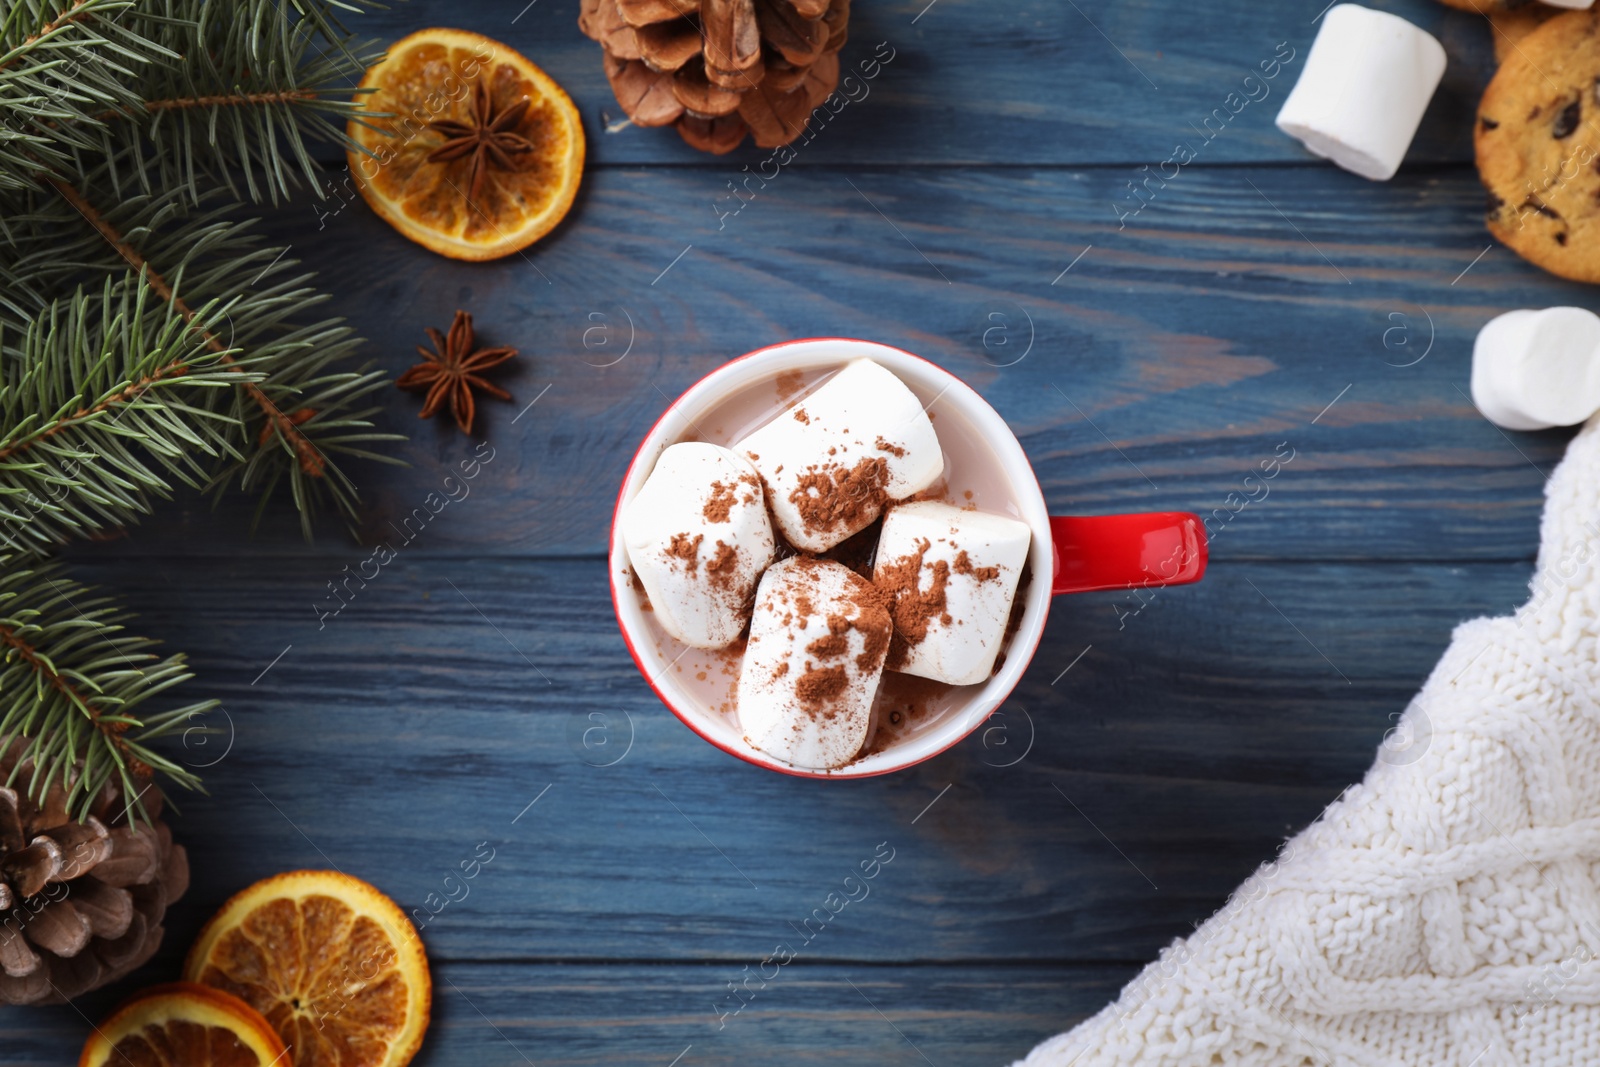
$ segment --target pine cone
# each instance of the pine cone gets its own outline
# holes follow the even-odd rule
[[[120,978],[146,962],[161,945],[166,907],[186,892],[189,873],[185,849],[173,843],[168,827],[160,818],[160,790],[150,789],[142,795],[149,822],[130,827],[120,789],[108,784],[83,822],[75,822],[67,812],[65,789],[57,783],[39,805],[28,798],[32,761],[22,762],[10,788],[0,787],[0,1003],[60,1003]],[[10,779],[20,745],[0,753],[0,783]]]
[[[838,86],[838,51],[846,42],[850,0],[583,0],[579,28],[604,46],[606,73],[617,99],[636,126],[675,125],[686,143],[719,155],[733,150],[749,132],[759,147],[773,149],[790,143],[803,131],[811,113]]]

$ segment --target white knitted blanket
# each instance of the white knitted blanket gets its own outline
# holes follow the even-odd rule
[[[1532,599],[1513,616],[1465,622],[1360,785],[1354,786],[1237,890],[1224,908],[1186,940],[1175,942],[1125,988],[1119,1000],[1074,1030],[1039,1045],[1022,1064],[1028,1067],[1098,1067],[1113,1064],[1252,1067],[1572,1067],[1600,1065],[1600,533],[1600,423],[1598,416],[1576,437],[1549,483]]]

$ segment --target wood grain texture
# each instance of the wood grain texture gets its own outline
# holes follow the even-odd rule
[[[191,899],[172,925],[180,944],[219,902],[248,882],[284,868],[331,865],[372,879],[413,910],[484,840],[499,856],[428,941],[442,959],[739,959],[807,914],[882,841],[897,853],[859,909],[872,916],[851,939],[817,939],[812,958],[878,960],[1140,960],[1216,908],[1237,881],[1359,774],[1462,618],[1502,610],[1527,592],[1523,565],[1220,565],[1202,585],[1165,591],[1134,615],[1132,597],[1098,594],[1060,600],[1028,677],[991,728],[907,774],[826,784],[773,775],[710,748],[656,703],[620,642],[600,561],[407,560],[403,555],[320,630],[310,604],[343,559],[275,563],[269,580],[251,563],[207,568],[204,582],[184,581],[178,560],[154,561],[135,572],[80,567],[86,580],[115,580],[142,615],[140,624],[188,651],[206,689],[223,699],[232,736],[182,738],[173,750],[205,772],[212,796],[183,798],[183,835],[198,855]]]
[[[670,1064],[779,1062],[1002,1063],[1102,1006],[1146,959],[1215,910],[1234,886],[1360,774],[1463,618],[1507,611],[1526,595],[1544,481],[1568,434],[1501,434],[1465,398],[1472,338],[1495,313],[1590,300],[1488,244],[1470,152],[1470,114],[1492,67],[1484,21],[1425,0],[1377,0],[1440,36],[1452,63],[1402,175],[1380,186],[1316,163],[1271,124],[1311,41],[1320,4],[858,0],[847,65],[888,40],[896,59],[774,179],[729,192],[766,154],[709,159],[662,130],[602,131],[619,114],[571,3],[464,5],[433,0],[354,20],[380,40],[432,23],[476,29],[522,50],[570,89],[585,119],[593,162],[570,220],[521,258],[473,266],[422,254],[357,204],[299,202],[268,214],[263,233],[314,269],[389,372],[408,367],[422,328],[471,309],[483,338],[526,353],[505,380],[518,399],[479,414],[496,455],[472,486],[327,624],[328,585],[369,555],[331,527],[310,547],[283,514],[247,540],[250,501],[178,499],[127,538],[70,549],[76,575],[125,596],[146,632],[189,654],[199,677],[186,694],[222,697],[221,736],[179,736],[173,751],[205,774],[211,794],[180,799],[195,880],[149,970],[70,1009],[0,1010],[0,1066],[69,1063],[93,1019],[142,982],[174,977],[182,951],[216,905],[250,880],[295,867],[337,866],[371,880],[425,917],[481,841],[496,851],[467,894],[426,919],[440,1011],[420,1064]],[[615,632],[602,560],[616,485],[643,433],[686,386],[732,357],[774,341],[828,334],[861,336],[915,350],[971,382],[1011,423],[1058,512],[1191,508],[1211,517],[1214,566],[1205,583],[1138,600],[1104,593],[1059,601],[1034,664],[1001,715],[955,750],[904,774],[850,784],[801,782],[753,769],[699,742],[649,694]],[[367,541],[386,537],[473,449],[450,428],[417,422],[415,398],[390,393],[384,422],[411,434],[405,469],[361,467]],[[710,999],[762,958],[884,842],[896,857],[755,1004],[719,1031]],[[1175,177],[1144,181],[1282,40],[1298,57]],[[1267,496],[1237,511],[1245,476],[1292,449]]]
[[[943,966],[935,968],[808,965],[798,959],[719,1028],[718,1003],[739,967],[445,964],[435,970],[434,1024],[415,1064],[419,1067],[465,1064],[537,1064],[541,1067],[611,1067],[622,1062],[666,1066],[682,1053],[682,1064],[741,1067],[757,1061],[816,1066],[867,1062],[890,1065],[941,1064],[1008,1062],[1071,1020],[1086,1017],[1102,1007],[1101,987],[1130,980],[1134,966],[1091,966],[1069,973],[1038,967]],[[32,1028],[8,1033],[0,1055],[12,1067],[58,1067],[77,1051],[53,1039],[55,1032],[85,1027],[70,1006],[38,1010]],[[103,993],[81,1002],[86,1009],[113,1004]]]
[[[1197,144],[1195,129],[1220,108],[1212,127],[1226,131],[1207,142],[1202,158],[1209,163],[1310,160],[1308,152],[1271,125],[1305,59],[1322,3],[1265,4],[1234,0],[1187,4],[1098,0],[1005,0],[1003,9],[983,0],[881,0],[853,7],[849,42],[840,58],[851,73],[885,41],[896,54],[866,88],[845,87],[855,99],[799,152],[801,165],[1160,162],[1185,138]],[[580,35],[573,3],[466,5],[438,0],[414,0],[350,21],[365,34],[390,42],[424,25],[457,26],[482,33],[524,53],[565,87],[581,108],[592,159],[603,165],[699,163],[705,161],[670,129],[605,128],[625,119],[603,76],[599,45]],[[1484,17],[1445,9],[1431,0],[1377,0],[1369,5],[1406,17],[1440,38],[1450,59],[1447,74],[1409,158],[1413,164],[1471,160],[1471,118],[1493,65],[1490,29]],[[1274,79],[1247,86],[1243,79],[1277,54],[1280,41],[1294,57]],[[725,162],[729,175],[770,155],[747,144]],[[1253,93],[1259,102],[1238,103]]]
[[[1000,1062],[1104,1004],[1142,961],[1218,908],[1234,885],[1356,778],[1463,616],[1502,611],[1526,594],[1523,564],[1220,564],[1202,585],[1164,592],[1134,615],[1127,599],[1100,593],[1060,601],[1025,683],[986,729],[935,761],[887,779],[821,784],[771,775],[708,748],[653,700],[616,635],[599,560],[399,559],[320,631],[309,601],[348,560],[335,555],[309,560],[215,562],[186,577],[181,558],[78,567],[85,580],[117,583],[142,615],[140,625],[190,652],[205,689],[224,699],[223,736],[182,735],[173,751],[206,774],[211,795],[183,797],[179,834],[195,856],[193,889],[169,919],[169,941],[150,970],[82,1005],[90,1017],[142,983],[176,973],[182,953],[211,911],[242,885],[284,869],[334,866],[378,883],[416,917],[438,969],[445,1008],[424,1063],[479,1064],[490,1032],[447,991],[454,979],[495,1022],[537,1062],[665,1063],[699,1034],[719,1039],[704,992],[740,979],[886,843],[893,854],[869,889],[803,946],[804,965],[727,1030],[743,1043],[703,1046],[712,1063],[772,1047],[801,1062],[893,1058],[824,963],[869,991],[890,972],[895,1003],[964,1057],[934,1062]],[[66,1010],[0,1012],[0,1063],[62,1062],[83,1038],[83,1021]],[[563,1025],[571,981],[613,993]],[[494,856],[462,894],[457,871],[483,841]],[[1003,968],[979,979],[948,971],[948,960]],[[684,1037],[658,1058],[657,1034]]]
[[[445,325],[456,307],[471,309],[485,343],[515,343],[525,356],[502,377],[518,400],[480,405],[482,427],[499,451],[472,521],[439,522],[420,551],[590,556],[604,551],[614,493],[638,440],[683,389],[730,358],[766,344],[813,335],[857,336],[906,347],[963,376],[1006,417],[1032,458],[1052,508],[1085,513],[1182,507],[1210,513],[1283,441],[1298,453],[1266,501],[1231,525],[1217,545],[1218,558],[1530,559],[1545,477],[1563,450],[1566,433],[1504,434],[1479,416],[1466,394],[1475,331],[1503,309],[1585,302],[1588,291],[1535,271],[1483,235],[1477,179],[1465,173],[1400,178],[1384,186],[1324,168],[1187,170],[1121,229],[1113,210],[1123,172],[995,169],[786,173],[719,231],[711,208],[721,175],[711,170],[592,171],[575,218],[525,259],[466,265],[422,255],[357,203],[320,228],[308,205],[278,214],[271,232],[336,285],[335,307],[371,339],[374,357],[395,374],[412,363],[423,325]],[[450,425],[417,422],[415,397],[388,395],[389,425],[412,435],[409,470],[361,469],[374,531],[420,504],[469,449]],[[220,518],[193,498],[112,551],[234,555],[250,512],[233,505]],[[292,517],[281,514],[253,551],[302,552]]]

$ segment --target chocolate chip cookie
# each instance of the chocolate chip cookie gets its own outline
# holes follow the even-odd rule
[[[1479,173],[1489,192],[1487,227],[1495,237],[1524,258],[1561,277],[1600,284],[1600,12],[1573,11],[1552,19],[1520,42],[1491,81],[1480,104],[1474,140]]]
[[[1538,2],[1511,9],[1490,11],[1489,16],[1495,52],[1496,61],[1502,63],[1520,47],[1523,40],[1540,28],[1543,24],[1564,13],[1562,9]]]

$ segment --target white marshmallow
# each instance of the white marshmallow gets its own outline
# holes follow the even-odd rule
[[[930,486],[943,472],[943,455],[934,428],[919,399],[894,374],[868,359],[854,360],[820,388],[732,447],[754,464],[766,485],[768,502],[779,529],[793,546],[809,552],[825,552],[871,523],[881,511],[881,496],[900,501]],[[852,515],[818,522],[816,511],[827,511],[830,500]],[[799,504],[806,504],[813,515],[810,522]]]
[[[1520,310],[1500,315],[1481,328],[1473,352],[1471,391],[1475,405],[1489,420],[1506,429],[1533,430],[1580,423],[1600,409],[1600,317],[1583,308],[1559,307],[1538,311]]]
[[[839,563],[793,556],[769,568],[760,583],[738,686],[738,717],[748,743],[796,767],[828,770],[850,763],[866,743],[871,725],[871,712],[893,628],[883,599],[872,584]]]
[[[1026,523],[1000,515],[964,510],[937,502],[918,502],[893,507],[886,516],[876,555],[875,581],[881,590],[895,597],[896,636],[889,659],[889,669],[956,685],[972,685],[988,679],[1003,641],[1016,589],[1032,536]],[[940,615],[917,609],[912,598],[936,592],[942,583],[945,607]],[[911,642],[910,626],[925,628],[922,638]],[[916,593],[906,587],[914,582]]]
[[[1280,129],[1303,142],[1310,151],[1370,180],[1389,180],[1398,170],[1446,67],[1446,53],[1437,39],[1400,17],[1351,4],[1342,4],[1327,11],[1300,76],[1275,121]]]
[[[1550,6],[1561,8],[1577,10],[1586,10],[1593,6],[1595,0],[1542,0],[1542,2]]]
[[[758,476],[750,464],[728,449],[704,443],[679,443],[664,450],[644,485],[625,507],[622,518],[624,540],[633,570],[642,584],[658,622],[670,636],[695,648],[721,648],[734,641],[746,625],[751,594],[761,573],[774,558],[775,545]]]

